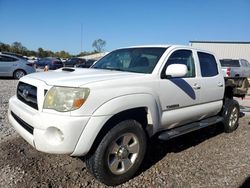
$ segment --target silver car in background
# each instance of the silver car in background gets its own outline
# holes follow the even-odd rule
[[[223,73],[225,77],[250,77],[250,64],[247,60],[243,59],[220,59],[220,61]]]
[[[12,77],[16,79],[20,79],[24,75],[36,72],[36,69],[34,68],[34,64],[27,61],[27,60],[11,55],[4,54],[0,53],[0,77]]]

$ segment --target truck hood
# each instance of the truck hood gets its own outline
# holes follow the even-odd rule
[[[66,71],[62,68],[54,71],[42,72],[35,73],[25,76],[26,78],[30,78],[40,80],[44,82],[48,85],[54,86],[55,85],[59,86],[78,87],[91,83],[95,82],[111,80],[132,77],[144,76],[143,74],[126,72],[107,70],[99,69],[95,69],[73,68],[69,69],[75,71]]]

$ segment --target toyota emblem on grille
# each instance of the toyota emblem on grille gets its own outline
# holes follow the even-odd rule
[[[22,92],[22,96],[25,98],[27,98],[27,97],[29,93],[30,92],[26,89],[25,88]]]

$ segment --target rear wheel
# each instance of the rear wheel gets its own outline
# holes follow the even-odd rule
[[[232,99],[227,99],[225,102],[223,113],[224,123],[223,121],[224,127],[225,132],[229,133],[232,132],[237,129],[238,125],[239,118],[240,112],[240,110],[238,102]]]
[[[96,150],[93,154],[86,157],[86,164],[89,171],[93,174],[95,178],[107,185],[117,185],[122,183],[132,178],[140,166],[144,157],[146,149],[146,136],[141,124],[134,120],[126,120],[119,123],[113,128],[106,133]]]
[[[16,70],[13,75],[13,76],[15,79],[19,79],[27,74],[26,73],[24,70]]]

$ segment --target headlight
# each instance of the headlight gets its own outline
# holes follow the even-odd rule
[[[45,109],[53,109],[60,112],[65,112],[72,111],[78,109],[83,105],[87,98],[90,92],[91,91],[87,88],[79,88],[61,87],[52,87],[48,92],[45,99],[43,107]]]

